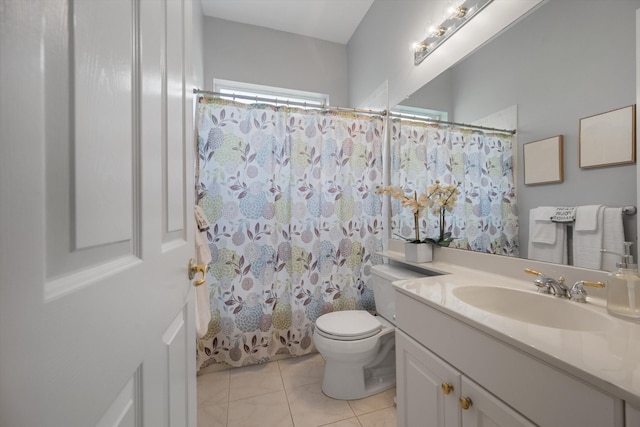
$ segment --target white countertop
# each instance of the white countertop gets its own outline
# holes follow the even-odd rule
[[[481,271],[443,262],[412,265],[446,274],[402,281],[393,283],[397,290],[453,317],[572,375],[625,400],[635,407],[640,407],[640,324],[607,315],[605,300],[589,297],[587,303],[580,305],[586,310],[591,310],[605,317],[609,325],[602,331],[581,331],[561,329],[522,322],[485,311],[463,302],[454,295],[454,289],[464,286],[490,286],[511,288],[535,294],[537,289],[533,284],[534,276],[510,277]],[[383,255],[401,263],[404,255],[386,251]],[[560,302],[568,304],[580,304],[566,300]],[[556,298],[551,295],[539,295],[543,298]]]

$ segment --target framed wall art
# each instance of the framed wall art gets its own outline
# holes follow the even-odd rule
[[[591,168],[632,163],[636,162],[635,143],[635,104],[619,109],[580,119],[579,154],[579,167],[584,168]]]
[[[525,185],[533,185],[555,183],[563,182],[563,136],[559,135],[546,139],[523,144],[524,181]]]

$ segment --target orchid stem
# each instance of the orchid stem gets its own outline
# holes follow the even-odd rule
[[[416,240],[416,243],[420,241],[419,230],[419,211],[417,208],[415,213],[414,211],[414,224]],[[417,203],[417,192],[414,191],[414,198]]]

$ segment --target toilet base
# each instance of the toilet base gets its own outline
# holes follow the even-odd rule
[[[356,400],[365,398],[385,391],[395,387],[395,378],[392,382],[387,382],[373,385],[362,392],[346,393],[342,390],[338,391],[334,390],[326,390],[323,382],[322,390],[325,395],[331,398],[338,400]]]
[[[322,386],[323,393],[329,397],[341,400],[355,400],[364,398],[384,391],[394,387],[396,383],[395,362],[395,352],[394,337],[392,333],[389,339],[394,342],[387,343],[387,353],[383,360],[374,366],[363,366],[356,364],[350,364],[343,361],[338,361],[326,360],[325,369]]]

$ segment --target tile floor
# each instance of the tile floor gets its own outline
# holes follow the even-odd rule
[[[198,409],[198,427],[392,427],[396,427],[396,409],[394,404],[395,388],[364,399],[349,401],[331,399],[322,393],[321,386],[324,364],[322,356],[316,353],[306,356],[275,361],[264,364],[202,374],[197,377]]]

